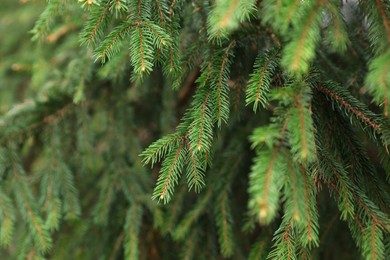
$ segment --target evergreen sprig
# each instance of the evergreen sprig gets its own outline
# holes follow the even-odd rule
[[[250,212],[254,215],[256,215],[260,223],[267,224],[271,222],[276,216],[279,204],[280,192],[283,186],[283,181],[286,170],[287,164],[283,155],[283,151],[278,145],[272,149],[267,149],[258,153],[254,162],[249,182],[249,194],[252,195],[248,205]]]
[[[131,27],[135,25],[129,22],[124,22],[119,26],[118,26],[107,35],[102,43],[97,47],[95,51],[97,59],[101,59],[101,63],[105,63],[107,58],[109,60],[110,58],[118,53],[119,53],[120,49],[123,45],[123,42],[126,37],[130,32]]]
[[[298,76],[306,73],[309,69],[310,62],[312,61],[315,56],[315,49],[319,39],[323,7],[322,5],[322,1],[308,1],[303,4],[302,10],[300,10],[299,16],[295,21],[294,26],[295,30],[293,34],[292,39],[284,48],[281,63],[284,68],[291,73]]]
[[[17,1],[3,0],[0,10],[0,87],[0,105],[0,259],[145,259],[172,258],[195,259],[306,259],[326,257],[342,259],[385,259],[390,253],[390,194],[389,190],[390,162],[390,124],[388,118],[390,78],[390,5],[388,1],[284,0],[218,0],[214,1],[150,0],[81,0]],[[38,41],[31,41],[29,30]]]
[[[310,106],[311,98],[310,88],[308,88],[303,82],[303,86],[298,82],[296,86],[292,86],[297,88],[301,88],[300,94],[291,97],[292,101],[291,100],[292,105],[288,112],[288,116],[289,118],[287,126],[289,141],[291,147],[291,151],[295,156],[295,160],[303,162],[312,162],[316,159],[315,157],[314,128],[311,116]]]
[[[251,0],[247,1],[241,0],[230,0],[226,1],[216,1],[213,10],[208,18],[209,34],[209,38],[212,40],[216,39],[218,41],[228,38],[229,33],[238,27],[239,23],[249,19],[251,15],[255,9],[255,1]]]
[[[173,188],[176,183],[177,185],[185,160],[185,158],[188,152],[186,146],[181,142],[178,147],[170,152],[167,156],[163,163],[160,175],[155,189],[153,193],[153,198],[156,199],[163,200],[165,204],[170,200],[173,193]]]
[[[270,90],[271,79],[273,78],[276,69],[278,65],[278,49],[268,51],[263,54],[259,54],[255,62],[254,67],[254,72],[250,76],[250,78],[247,84],[246,97],[246,104],[254,103],[253,106],[253,111],[256,112],[260,104],[263,108],[266,106],[268,98],[268,94]]]
[[[93,6],[90,12],[90,17],[84,26],[84,27],[80,34],[81,43],[88,45],[92,44],[94,45],[104,36],[104,31],[107,27],[110,20],[110,10],[113,5],[112,1],[108,2],[103,1],[99,6]]]

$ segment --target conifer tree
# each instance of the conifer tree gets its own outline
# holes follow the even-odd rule
[[[390,134],[389,113],[390,83],[390,2],[386,0],[261,0],[216,0],[212,1],[156,0],[2,0],[0,16],[0,259],[388,259],[390,255]]]

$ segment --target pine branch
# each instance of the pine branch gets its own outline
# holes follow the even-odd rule
[[[353,239],[363,258],[380,259],[389,255],[390,197],[388,190],[390,122],[375,112],[382,106],[388,117],[390,40],[389,4],[382,0],[345,2],[318,0],[218,0],[214,1],[152,0],[82,0],[79,4],[64,0],[49,0],[46,5],[23,4],[22,12],[12,8],[21,5],[10,0],[4,0],[0,13],[0,37],[0,84],[10,88],[1,88],[0,129],[0,244],[9,247],[2,251],[5,258],[94,259],[104,257],[144,258],[157,259],[169,250],[172,257],[218,259],[222,257],[264,259],[266,250],[270,259],[308,259],[325,255],[326,247],[335,247],[341,258],[350,253],[348,237]],[[319,226],[332,217],[348,221],[349,232],[344,228],[337,230],[339,238],[325,227],[325,236],[319,238]],[[44,11],[33,29],[35,39],[53,40],[50,45],[27,42],[24,34],[42,7]],[[248,210],[245,225],[250,234],[241,234],[239,220],[243,210]],[[161,164],[160,173],[143,170],[142,163]],[[91,49],[93,45],[95,57],[107,64],[96,66],[89,62]],[[172,204],[164,206],[156,204],[169,202],[180,179],[180,187]],[[246,87],[246,104],[253,106],[248,111],[242,103],[242,91]],[[327,199],[328,190],[335,199],[336,205]],[[142,147],[158,137],[141,155]],[[176,95],[171,88],[178,89],[183,84],[182,91]],[[274,246],[269,250],[272,231]],[[187,193],[193,188],[202,194]],[[344,242],[341,254],[337,244]],[[269,228],[261,227],[275,220]],[[309,69],[319,65],[322,70]],[[90,244],[97,250],[87,250]],[[252,152],[248,147],[248,134]],[[321,209],[320,219],[317,200]]]
[[[287,167],[287,163],[282,146],[282,141],[284,137],[288,120],[285,120],[280,130],[279,135],[280,140],[276,139],[274,143],[268,142],[268,147],[257,151],[251,170],[251,174],[249,180],[249,186],[248,190],[250,197],[248,206],[250,215],[257,215],[260,223],[268,224],[274,219],[279,205],[279,193],[282,188]],[[258,137],[254,135],[250,138],[255,141]]]
[[[144,21],[151,20],[152,16],[152,10],[153,12],[152,4],[151,0],[136,0],[134,1],[129,1],[127,2],[128,10],[127,14],[129,19],[134,22],[139,22]]]

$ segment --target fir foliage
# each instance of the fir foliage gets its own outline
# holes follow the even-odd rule
[[[82,0],[18,1],[4,0],[0,12],[0,161],[0,259],[361,259],[386,259],[390,253],[390,125],[389,121],[390,77],[390,2],[383,0],[364,1],[308,0],[217,0],[213,1],[151,0]]]

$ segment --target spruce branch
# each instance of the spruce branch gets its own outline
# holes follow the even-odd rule
[[[294,227],[292,222],[288,222],[288,220],[284,218],[280,226],[276,231],[273,239],[275,242],[271,251],[268,255],[266,259],[280,259],[293,260],[297,260],[296,243],[294,233]]]
[[[385,231],[389,232],[390,228],[390,217],[384,213],[368,198],[367,197],[363,192],[356,188],[356,193],[355,191],[354,197],[359,205],[359,210],[358,214],[360,215],[361,219],[367,220],[366,216],[367,216],[371,219],[377,224]]]
[[[272,149],[260,151],[258,152],[251,170],[251,173],[249,181],[249,187],[248,191],[250,195],[250,199],[248,205],[251,215],[257,215],[259,222],[263,224],[269,224],[276,216],[279,203],[279,197],[285,175],[285,162],[281,146],[279,145]]]
[[[124,241],[124,245],[125,257],[128,259],[138,259],[139,255],[139,239],[138,237],[141,229],[143,209],[138,204],[133,204],[128,208],[126,216],[126,220],[123,231],[125,235]]]
[[[78,197],[78,191],[75,186],[74,176],[73,175],[71,171],[66,165],[67,164],[62,164],[61,171],[62,169],[62,173],[60,176],[60,180],[63,185],[62,186],[61,191],[61,195],[66,199],[64,202],[64,208],[65,218],[70,219],[76,219],[80,216],[81,212],[81,208],[80,203]]]
[[[234,54],[232,50],[237,43],[234,39],[225,49],[221,58],[221,63],[218,62],[219,67],[219,71],[216,78],[218,80],[212,80],[211,86],[215,89],[214,100],[216,97],[216,106],[217,110],[216,114],[217,114],[216,118],[218,127],[222,127],[221,126],[223,120],[226,124],[229,117],[229,96],[228,94],[229,88],[227,85],[227,81],[229,77],[230,67]]]
[[[163,200],[164,204],[170,201],[174,189],[174,185],[178,183],[178,178],[180,177],[182,168],[183,168],[186,156],[188,152],[187,149],[182,142],[177,149],[170,152],[164,160],[156,186],[154,190],[152,198],[154,199],[158,199],[159,201]]]
[[[130,49],[132,50],[131,57],[132,64],[134,68],[134,72],[132,76],[134,80],[142,79],[144,75],[148,75],[153,69],[154,52],[153,44],[154,40],[151,36],[150,31],[143,26],[139,25],[131,32],[130,45]]]
[[[237,167],[240,165],[242,158],[241,154],[237,151],[238,157],[230,160],[232,161],[222,166],[222,169],[217,173],[215,173],[214,180],[219,180],[223,174],[224,179],[220,181],[213,191],[213,192],[217,198],[215,204],[214,212],[217,229],[218,239],[221,253],[226,257],[232,256],[235,250],[234,251],[235,240],[233,234],[233,225],[234,221],[231,207],[229,202],[231,201],[231,189],[230,185],[231,181],[235,178],[237,171]],[[242,150],[242,147],[237,147],[238,150]]]
[[[158,14],[159,22],[162,26],[163,27],[165,27],[165,24],[168,17],[168,11],[169,7],[168,2],[164,0],[165,1],[158,0],[154,0],[154,2],[157,14]],[[172,17],[173,16],[169,17],[172,18]]]
[[[351,217],[355,214],[355,208],[356,208],[353,197],[352,184],[349,178],[347,173],[342,166],[338,164],[336,160],[329,154],[325,150],[321,150],[319,160],[319,165],[322,172],[321,177],[326,183],[330,184],[339,196],[338,201],[338,206],[341,213],[341,219],[346,220]]]
[[[17,169],[13,168],[14,180],[13,188],[14,194],[20,210],[25,220],[29,224],[29,228],[31,232],[31,235],[39,251],[43,253],[47,252],[51,247],[52,241],[48,231],[44,225],[43,221],[36,211],[36,207],[34,202],[32,193],[27,184],[24,177],[20,176],[18,172],[20,171],[20,166],[13,166],[19,168]]]
[[[315,155],[315,151],[314,130],[310,109],[311,95],[309,88],[303,87],[300,94],[292,97],[293,101],[293,105],[289,110],[289,119],[287,127],[288,132],[289,142],[291,146],[291,150],[294,155],[296,160],[303,162],[312,162],[316,159]]]
[[[0,220],[1,218],[0,226],[1,230],[0,231],[0,244],[3,246],[8,246],[10,243],[14,232],[15,220],[15,211],[12,205],[12,201],[11,200],[4,192],[0,191]]]
[[[388,42],[389,44],[390,42],[390,12],[388,8],[389,6],[384,3],[380,0],[375,0],[375,3],[378,9],[380,16],[382,20],[383,26],[385,30]]]
[[[288,164],[288,173],[286,176],[286,185],[284,185],[285,205],[285,213],[284,217],[292,220],[296,222],[296,223],[300,223],[305,221],[306,216],[305,207],[306,209],[305,203],[307,203],[307,199],[305,195],[306,191],[304,185],[304,181],[300,173],[298,169],[297,171],[297,166],[292,163],[289,157]],[[304,196],[305,200],[301,200]]]
[[[313,59],[315,55],[315,50],[320,34],[320,27],[322,15],[322,1],[318,1],[314,6],[311,6],[311,1],[302,9],[302,15],[295,26],[294,38],[286,46],[283,50],[283,53],[281,63],[284,68],[292,74],[296,76],[300,76],[308,72],[309,68],[309,64]]]
[[[0,84],[10,88],[1,88],[0,144],[0,244],[6,247],[1,253],[6,258],[94,259],[99,257],[156,258],[167,253],[186,259],[197,258],[213,259],[224,258],[277,259],[308,259],[323,255],[327,247],[335,248],[338,257],[357,257],[347,238],[353,239],[363,258],[380,260],[390,254],[390,194],[388,190],[390,163],[387,147],[390,143],[390,125],[388,121],[390,16],[388,2],[381,0],[348,2],[317,0],[218,0],[214,1],[152,0],[84,0],[79,4],[63,0],[49,0],[45,6],[23,0],[22,12],[13,8],[19,5],[11,0],[4,0],[0,13],[0,37]],[[34,26],[34,39],[46,38],[47,42],[31,43],[23,35],[42,7],[43,13]],[[240,215],[247,210],[246,228],[251,234],[240,233]],[[143,169],[143,164],[160,164],[159,173]],[[103,60],[101,66],[91,63],[91,46],[95,58]],[[350,232],[334,220],[338,217],[347,222]],[[180,186],[172,203],[165,206],[173,197],[176,185]],[[319,237],[319,227],[325,224],[324,236]],[[81,245],[86,249],[93,244],[98,250],[79,250]],[[332,224],[337,230],[337,237],[329,229]],[[383,107],[385,118],[376,113]],[[337,203],[327,199],[328,191]],[[268,229],[261,226],[275,222]],[[181,87],[179,94],[171,91]],[[310,69],[320,65],[320,70]]]
[[[325,41],[331,46],[334,51],[344,52],[347,50],[347,46],[350,42],[347,33],[346,25],[343,19],[343,15],[339,10],[339,3],[330,1],[324,6],[325,10],[331,19],[330,23],[327,28],[325,32]]]
[[[200,237],[200,235],[198,230],[196,230],[192,232],[191,233],[188,238],[187,238],[183,247],[180,254],[181,258],[186,260],[193,259],[195,258],[195,254],[198,258],[199,254],[200,253],[195,250],[197,249]]]
[[[378,56],[389,49],[388,48],[390,41],[390,23],[389,21],[390,17],[390,13],[388,10],[388,4],[380,0],[376,0],[372,2],[362,1],[358,1],[369,23],[368,26],[368,32],[369,40],[373,46],[373,50]]]
[[[300,0],[288,1],[280,1],[266,0],[261,2],[262,6],[261,10],[262,18],[262,22],[265,24],[270,24],[277,32],[281,32],[283,34],[287,34],[287,30],[291,22],[296,18],[299,11],[302,7],[302,3]]]
[[[209,204],[209,202],[212,196],[212,189],[208,189],[206,193],[202,193],[202,197],[198,199],[196,203],[193,208],[189,211],[187,213],[179,223],[173,233],[173,238],[176,240],[184,240],[190,231],[192,227],[195,222],[201,215]]]
[[[202,103],[197,107],[193,109],[192,116],[193,120],[189,128],[189,135],[190,145],[193,151],[197,151],[204,152],[209,151],[211,144],[213,136],[213,120],[214,116],[212,112],[213,104],[210,100],[210,90],[204,86],[200,86],[198,89],[196,98],[203,99]],[[197,103],[195,99],[194,104]]]
[[[383,104],[384,110],[384,116],[387,117],[388,115],[388,105],[390,98],[390,48],[387,52],[380,56],[375,58],[370,62],[369,67],[369,71],[367,76],[365,80],[369,92],[373,95],[375,103],[379,105]]]
[[[249,256],[249,260],[263,259],[266,258],[268,244],[267,245],[266,239],[263,238],[261,235],[253,245],[250,251]]]
[[[320,86],[318,86],[318,90],[322,92],[331,98],[335,101],[337,101],[337,104],[350,113],[351,113],[364,123],[371,127],[375,131],[379,133],[382,132],[378,117],[373,112],[369,111],[367,107],[352,96],[346,91],[338,86],[335,82],[328,82]]]
[[[306,168],[305,170],[301,164],[300,167],[300,171],[302,174],[304,181],[304,188],[305,194],[304,193],[305,202],[305,216],[306,214],[305,223],[305,227],[301,229],[303,230],[303,234],[301,241],[304,247],[310,246],[314,245],[314,246],[318,247],[320,242],[319,235],[319,223],[318,211],[316,203],[316,197],[314,185],[313,178],[309,177]]]
[[[107,224],[107,216],[109,215],[109,211],[113,201],[114,201],[117,190],[118,185],[116,176],[112,176],[114,177],[109,178],[109,180],[103,180],[103,186],[99,195],[99,197],[95,207],[93,215],[94,215],[94,220],[98,223],[103,224]]]
[[[42,194],[40,199],[40,203],[44,208],[47,212],[47,218],[45,224],[50,231],[58,230],[60,222],[61,214],[62,202],[59,196],[59,185],[58,171],[54,171],[53,173],[49,174],[43,174],[41,184]]]
[[[230,33],[238,27],[240,22],[248,20],[251,15],[256,9],[255,5],[255,1],[251,0],[229,0],[227,1],[217,1],[213,9],[208,17],[208,31],[210,40],[216,40],[219,44],[223,39],[227,39]]]
[[[144,158],[143,159],[142,161],[144,165],[151,163],[152,167],[155,163],[159,161],[169,153],[177,147],[178,147],[181,141],[183,140],[184,136],[175,133],[173,134],[167,135],[151,144],[148,148],[143,151],[140,156]]]
[[[106,62],[106,57],[108,60],[110,59],[119,52],[123,44],[123,41],[130,31],[130,28],[135,25],[134,24],[130,22],[125,21],[119,26],[118,26],[112,31],[109,34],[95,50],[95,54],[96,60],[101,58],[101,62],[104,63]]]
[[[203,52],[202,48],[204,47],[205,43],[202,41],[198,40],[188,48],[189,49],[182,54],[182,58],[180,61],[180,65],[181,63],[180,69],[177,73],[176,79],[174,81],[172,87],[175,90],[180,88],[182,83],[187,75],[191,70],[196,72],[195,76],[197,76],[197,71],[199,70],[195,67],[198,67],[202,62],[202,56]],[[196,68],[196,70],[193,69]]]
[[[33,29],[32,28],[31,32],[33,35],[33,40],[43,39],[43,37],[45,37],[53,23],[54,18],[58,15],[58,12],[63,5],[63,0],[51,0],[48,4],[45,9],[42,13],[39,18],[36,22]]]
[[[85,25],[83,29],[80,33],[81,44],[89,45],[92,44],[96,44],[99,39],[103,36],[103,32],[107,26],[109,21],[110,15],[109,17],[109,12],[112,6],[112,1],[103,5],[95,6],[92,9],[90,13],[90,18]]]
[[[205,173],[205,165],[206,164],[202,163],[202,158],[198,155],[200,154],[192,150],[188,140],[186,140],[186,144],[188,151],[189,155],[187,158],[187,174],[186,176],[188,180],[188,186],[189,190],[191,190],[193,186],[195,191],[196,192],[200,192],[203,187],[204,187],[205,183],[204,179]]]
[[[153,46],[156,48],[160,49],[164,49],[165,46],[169,46],[172,44],[170,36],[166,33],[164,29],[158,25],[148,21],[144,21],[139,24],[143,25],[150,31],[146,34],[151,34],[153,42]]]
[[[253,111],[256,112],[260,104],[264,108],[266,107],[271,82],[278,64],[278,49],[273,49],[261,54],[259,54],[255,61],[254,68],[254,72],[250,75],[246,92],[246,106],[253,102]]]
[[[363,256],[367,259],[385,259],[384,249],[385,247],[383,239],[383,231],[381,230],[376,222],[371,222],[373,223],[369,223],[364,231],[363,241],[364,241],[362,246]]]
[[[179,22],[177,16],[174,16],[174,12],[177,8],[177,4],[176,0],[173,0],[169,8],[169,34],[171,41],[172,39],[172,43],[169,47],[169,56],[168,60],[165,64],[165,68],[164,71],[167,75],[171,75],[173,79],[178,73],[178,69],[180,66],[179,60],[180,58],[179,53],[178,42],[177,40],[179,36],[178,34]]]
[[[232,222],[233,222],[232,218],[230,205],[229,192],[226,190],[218,196],[217,201],[217,206],[215,210],[216,212],[216,221],[218,229],[219,236],[218,236],[222,254],[223,256],[228,257],[232,256],[234,247],[233,237]]]

